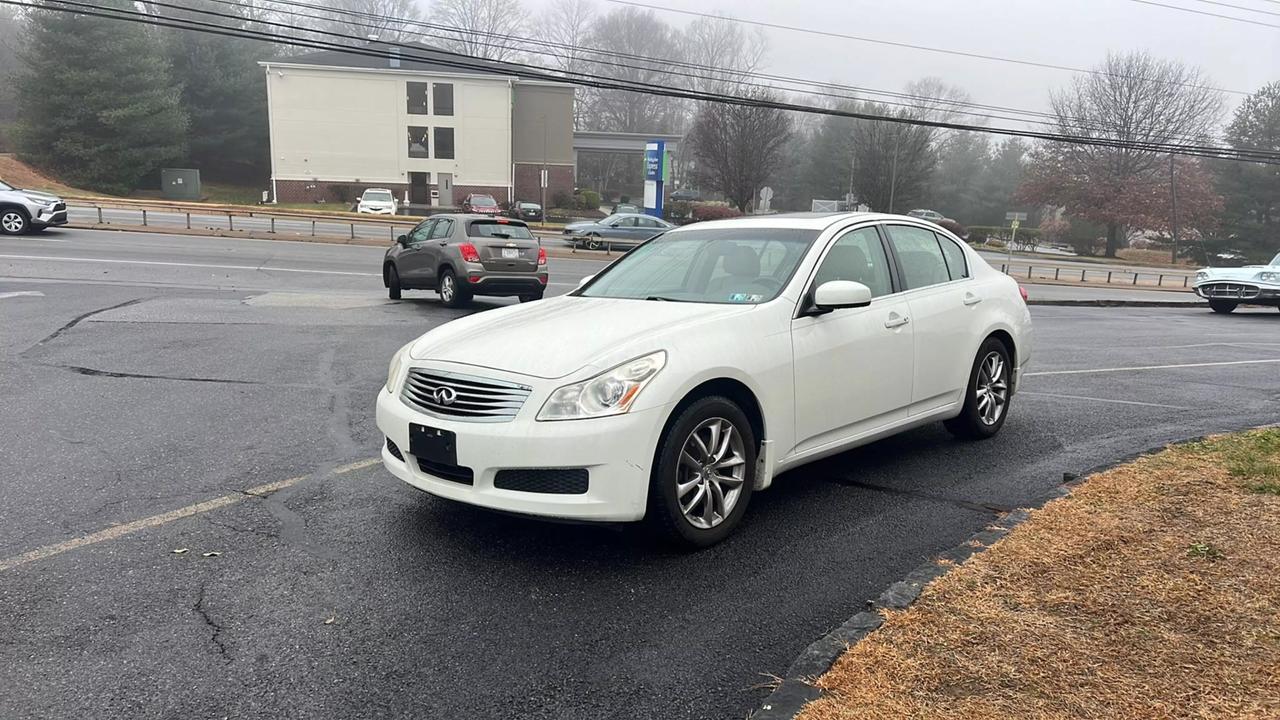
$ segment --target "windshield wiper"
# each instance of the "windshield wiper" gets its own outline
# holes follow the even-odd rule
[[[656,301],[679,302],[688,302],[682,299],[663,296],[652,295],[645,298],[646,301]]]

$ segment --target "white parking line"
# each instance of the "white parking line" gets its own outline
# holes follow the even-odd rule
[[[46,546],[15,556],[0,560],[0,573],[26,564],[58,555],[75,549],[116,539],[147,529],[167,524],[173,521],[229,506],[241,502],[250,497],[262,497],[299,483],[311,476],[303,475],[249,488],[239,492],[225,495],[160,514],[113,526],[62,542]],[[379,462],[376,457],[333,468],[329,475],[340,475],[371,466]]]
[[[1028,395],[1052,398],[1119,404],[1181,410],[1191,410],[1189,407],[1147,402],[1121,400],[1115,399],[1052,393],[1033,391],[1019,391],[1017,395]]]
[[[37,291],[16,291],[12,292],[0,293],[0,300],[21,297],[44,297],[44,293]]]
[[[183,267],[217,269],[242,270],[269,272],[288,272],[333,275],[375,277],[380,277],[379,273],[371,273],[310,269],[275,267],[235,265],[205,264],[157,261],[65,257],[47,256],[12,255],[0,255],[0,259],[101,263]]]
[[[1024,377],[1050,376],[1107,373],[1120,372],[1209,367],[1280,363],[1280,358],[1276,359],[1269,359],[1178,364],[1158,365],[1068,370],[1046,371],[1025,373]]]

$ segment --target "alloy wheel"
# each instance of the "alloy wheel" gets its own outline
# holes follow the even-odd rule
[[[982,361],[976,382],[977,409],[979,417],[984,424],[990,426],[996,424],[1004,413],[1008,399],[1007,364],[1001,354],[993,351],[989,353]]]
[[[26,221],[24,217],[19,213],[15,211],[9,211],[0,216],[0,226],[7,232],[13,234],[19,234],[25,229]]]
[[[731,422],[723,418],[715,417],[704,421],[691,432],[683,445],[677,470],[676,500],[686,521],[698,529],[711,529],[723,522],[731,514],[739,499],[746,478],[746,456],[742,435]]]
[[[443,301],[448,303],[453,301],[456,290],[454,277],[450,274],[446,274],[441,278],[440,287],[440,294]]]

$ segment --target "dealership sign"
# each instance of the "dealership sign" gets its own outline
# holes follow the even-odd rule
[[[666,154],[664,141],[658,140],[646,143],[645,150],[644,210],[647,214],[657,217],[661,217],[663,213],[663,200],[666,169]]]

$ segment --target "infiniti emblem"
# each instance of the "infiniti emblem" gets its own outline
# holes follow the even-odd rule
[[[457,393],[453,388],[447,387],[439,387],[434,390],[434,399],[439,405],[448,406],[453,404],[457,398]]]

